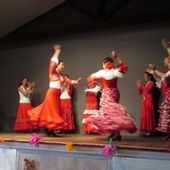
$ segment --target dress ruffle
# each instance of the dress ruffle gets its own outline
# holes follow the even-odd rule
[[[64,120],[64,126],[65,126],[63,130],[75,130],[74,114],[73,110],[72,103],[71,99],[61,99],[61,115]]]
[[[30,124],[31,122],[30,118],[29,117],[27,112],[32,109],[31,103],[19,103],[18,112],[17,111],[17,116],[14,127],[14,130],[28,130],[35,129],[35,127]]]
[[[87,92],[86,95],[86,108],[83,114],[83,120],[82,122],[84,122],[84,120],[85,120],[89,117],[94,114],[94,112],[98,110],[98,103],[96,94],[93,92]],[[84,132],[89,133],[94,131],[91,131],[91,129],[90,125],[86,123],[85,125],[84,123],[82,128]]]
[[[102,93],[102,97],[100,103],[100,109],[99,111],[95,111],[94,114],[83,121],[84,124],[89,124],[91,128],[91,131],[98,133],[115,133],[125,130],[131,133],[135,132],[136,130],[135,123],[126,110],[121,104],[117,103],[119,96],[119,92],[117,88],[104,88]]]
[[[159,119],[157,130],[163,132],[170,132],[170,91],[169,89],[166,93],[165,98],[159,109],[159,114],[160,112]]]
[[[33,125],[39,127],[43,127],[51,129],[63,129],[64,127],[64,120],[61,116],[61,111],[60,94],[60,90],[53,88],[49,88],[47,92],[46,96],[42,104],[33,109],[28,112],[28,114],[31,120]]]

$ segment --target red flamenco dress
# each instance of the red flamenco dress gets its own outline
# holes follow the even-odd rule
[[[99,106],[98,102],[97,95],[100,90],[100,87],[97,85],[93,86],[95,87],[87,87],[87,89],[85,89],[86,97],[86,101],[85,110],[83,114],[83,123],[84,121],[84,120],[91,116],[94,112],[98,110]],[[83,130],[85,133],[89,133],[92,132],[89,124],[83,124]]]
[[[161,89],[162,95],[163,100],[164,99],[167,91],[168,89],[168,87],[165,81],[165,78],[170,75],[170,70],[168,70],[162,77],[158,83],[157,81],[157,87]]]
[[[56,130],[65,128],[64,127],[64,120],[61,115],[61,105],[60,100],[61,88],[61,84],[63,80],[63,76],[56,72],[56,68],[58,63],[58,59],[56,58],[52,58],[50,62],[49,69],[49,88],[46,94],[46,96],[42,104],[41,104],[35,108],[29,111],[28,113],[33,124],[34,125],[38,127],[44,127],[50,129],[56,129]]]
[[[17,114],[17,116],[14,127],[14,130],[18,131],[21,130],[30,130],[34,129],[33,126],[31,126],[29,117],[27,112],[32,109],[30,98],[31,97],[26,97],[22,92],[18,91],[19,93],[20,98],[19,103]],[[24,89],[22,90],[25,90],[23,86],[20,87]]]
[[[65,128],[64,126],[63,130],[68,130],[70,131],[75,130],[74,112],[73,111],[72,97],[73,89],[73,85],[71,84],[67,84],[67,86],[64,86],[60,97],[61,101],[61,115],[64,120]]]
[[[158,125],[157,130],[162,132],[169,133],[170,133],[170,89],[167,89],[166,94],[165,92],[165,97],[159,109],[159,113],[160,113]]]
[[[152,81],[148,81],[145,85],[141,85],[138,90],[140,95],[142,95],[143,99],[142,100],[141,115],[140,126],[140,131],[148,132],[152,132],[156,131],[155,117],[153,100],[154,84]]]
[[[157,84],[158,87],[161,88],[162,91],[163,101],[160,107],[159,106],[159,111],[160,115],[159,116],[159,120],[157,130],[162,132],[169,133],[170,133],[170,88],[168,87],[166,82],[165,81],[166,77],[170,75],[170,70],[166,72],[166,73]]]
[[[161,132],[170,133],[170,90],[165,81],[166,77],[168,77],[170,74],[170,70],[166,72],[166,73],[157,84],[158,87],[161,88],[162,93],[163,101],[160,107],[159,108],[159,114],[160,112],[159,118],[157,130]]]
[[[90,129],[94,132],[101,134],[107,134],[118,133],[123,130],[125,130],[131,133],[135,132],[136,130],[135,123],[126,110],[122,105],[118,103],[120,98],[119,91],[117,87],[117,82],[118,78],[123,76],[123,71],[124,73],[127,69],[126,65],[122,62],[115,70],[114,68],[108,69],[103,69],[91,75],[91,78],[96,79],[97,79],[101,82],[102,88],[102,96],[100,102],[100,107],[99,111],[95,111],[92,116],[91,116],[84,120],[83,124],[89,124],[92,129]]]

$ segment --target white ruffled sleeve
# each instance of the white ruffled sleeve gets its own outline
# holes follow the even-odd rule
[[[98,93],[100,90],[101,89],[100,86],[95,86],[94,88],[86,89],[85,92],[91,92]]]
[[[52,56],[51,61],[56,63],[57,65],[59,63],[59,59],[55,57],[53,57]]]
[[[122,78],[124,74],[119,71],[118,68],[114,70],[114,76],[120,78]]]
[[[101,77],[102,77],[102,70],[99,70],[98,72],[91,74],[91,76],[90,77],[94,78],[98,78],[97,79]]]
[[[163,87],[162,86],[162,83],[165,81],[166,77],[170,76],[170,71],[169,71],[165,74],[164,74],[160,80],[161,81],[156,82],[156,86],[159,88]]]

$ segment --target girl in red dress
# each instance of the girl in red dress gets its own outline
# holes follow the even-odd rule
[[[73,84],[69,84],[65,82],[62,86],[62,91],[60,96],[61,102],[61,116],[63,117],[65,126],[62,130],[62,131],[64,130],[66,132],[71,132],[75,130],[74,111],[73,113],[73,109],[72,97],[73,93]],[[67,75],[63,75],[68,78],[70,77]]]
[[[155,82],[153,77],[150,73],[146,72],[145,71],[144,78],[144,83],[141,82],[143,81],[138,80],[137,83],[138,91],[141,96],[142,94],[142,101],[141,116],[140,127],[140,131],[146,132],[147,137],[148,136],[152,133],[150,132],[155,132],[156,128],[155,121],[155,116],[154,107],[153,98],[155,86]]]
[[[85,90],[86,96],[86,103],[85,110],[83,114],[83,123],[84,121],[84,120],[90,116],[96,111],[99,109],[98,99],[97,96],[100,90],[100,86],[97,85],[96,81],[92,81],[91,83],[88,79],[89,83]],[[86,124],[83,124],[83,131],[88,134],[94,133],[91,130],[90,125]]]
[[[120,104],[119,103],[119,97],[120,99],[119,91],[117,87],[117,84],[118,78],[122,77],[126,72],[127,71],[127,67],[123,61],[114,53],[116,52],[112,52],[112,56],[116,59],[118,63],[118,67],[114,69],[114,66],[113,59],[109,57],[105,58],[103,64],[103,69],[98,71],[99,72],[93,73],[90,77],[90,79],[94,80],[98,80],[101,82],[102,88],[102,96],[100,102],[100,107],[99,111],[94,112],[93,115],[84,120],[83,124],[89,124],[92,129],[91,130],[95,132],[100,134],[104,133],[107,134],[111,134],[108,139],[112,138],[114,140],[121,140],[120,131],[125,130],[126,130],[131,133],[135,132],[136,130],[135,123],[134,121],[127,112],[125,108]]]
[[[33,90],[35,83],[30,83],[27,77],[23,77],[20,82],[18,89],[19,97],[20,97],[19,102],[19,104],[18,108],[16,122],[15,120],[14,130],[19,131],[31,130],[34,129],[33,126],[31,126],[29,117],[27,112],[32,109],[31,103],[30,96],[33,92]]]
[[[66,82],[69,84],[79,84],[77,83],[81,80],[70,80],[69,78],[65,77],[60,72],[64,69],[64,65],[63,61],[59,61],[59,56],[61,49],[62,48],[58,45],[54,45],[55,52],[53,56],[50,61],[49,70],[49,88],[46,94],[46,96],[42,104],[33,109],[28,112],[31,120],[34,125],[38,127],[43,127],[47,128],[47,132],[46,132],[48,136],[54,136],[55,138],[56,134],[55,135],[54,130],[59,130],[64,128],[65,127],[64,120],[61,113],[61,100],[60,102],[61,88],[63,83]]]

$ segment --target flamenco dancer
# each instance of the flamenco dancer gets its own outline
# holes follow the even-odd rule
[[[165,97],[159,109],[159,113],[160,113],[158,125],[157,129],[158,131],[163,132],[167,134],[166,139],[166,140],[170,140],[170,75],[169,75],[165,78],[165,82],[167,86],[166,85],[167,89],[167,90],[165,94]]]
[[[135,123],[134,121],[127,112],[124,107],[120,104],[119,103],[120,96],[119,91],[117,87],[117,83],[118,79],[119,78],[123,77],[127,70],[127,67],[123,61],[118,57],[114,51],[112,53],[112,58],[108,57],[104,59],[103,64],[103,69],[98,71],[98,72],[92,74],[89,78],[89,79],[94,80],[98,80],[101,82],[102,88],[102,96],[100,102],[100,107],[99,111],[97,111],[91,116],[89,118],[85,119],[83,123],[88,125],[89,124],[92,129],[91,130],[97,133],[102,134],[112,134],[108,137],[108,141],[111,137],[114,140],[121,140],[121,138],[120,131],[125,130],[126,130],[131,133],[135,132],[136,130]],[[116,59],[118,63],[118,64],[117,68],[114,68],[114,65],[113,58]]]
[[[64,82],[62,86],[62,90],[60,91],[62,91],[60,96],[61,102],[61,116],[63,117],[65,126],[61,131],[62,132],[68,133],[69,132],[73,132],[75,129],[75,127],[74,115],[73,106],[72,98],[73,94],[73,88],[74,90],[73,84],[72,84],[65,82]],[[68,74],[67,76],[66,74],[65,77],[69,78]]]
[[[155,115],[154,108],[154,101],[153,99],[155,87],[155,80],[151,74],[147,72],[145,72],[144,77],[144,82],[143,82],[140,80],[137,81],[137,85],[139,94],[142,95],[142,99],[141,114],[140,127],[140,131],[145,132],[147,137],[151,135],[151,133],[156,131]]]
[[[149,64],[147,71],[153,75],[156,78],[157,82],[157,86],[161,89],[163,101],[159,109],[159,114],[160,112],[158,126],[157,130],[163,132],[167,133],[167,135],[166,139],[168,140],[170,137],[169,130],[169,126],[168,122],[170,121],[169,118],[169,108],[168,104],[169,100],[168,96],[169,94],[169,78],[168,78],[170,75],[170,40],[162,40],[162,44],[165,49],[167,50],[168,54],[169,55],[164,58],[164,64],[167,69],[166,73],[160,72],[154,64]]]
[[[29,117],[27,112],[32,109],[31,101],[30,97],[33,92],[35,84],[34,82],[30,83],[27,77],[22,77],[21,80],[19,84],[18,91],[20,99],[19,100],[19,104],[18,108],[17,115],[14,127],[14,130],[19,131],[24,131],[24,132],[29,130],[33,130],[34,128],[35,127],[31,126]]]
[[[162,40],[162,44],[165,49],[167,50],[168,54],[164,59],[164,66],[165,66],[167,71],[164,73],[158,70],[158,68],[154,65],[156,64],[149,64],[147,70],[146,68],[147,72],[148,72],[153,75],[157,82],[157,87],[161,88],[162,93],[162,97],[165,98],[165,95],[168,88],[166,82],[165,84],[165,79],[169,74],[170,76],[170,39],[169,41],[167,40]]]
[[[89,82],[87,87],[85,88],[86,100],[85,110],[83,114],[83,121],[84,123],[84,119],[88,118],[90,116],[96,111],[99,109],[98,99],[97,97],[99,96],[97,96],[100,90],[100,86],[98,85],[97,85],[96,81],[91,81],[87,79],[88,83]],[[86,124],[83,124],[83,131],[87,134],[93,134],[93,132],[91,130],[90,125]]]
[[[75,80],[71,80],[63,75],[62,76],[61,72],[64,68],[64,62],[59,60],[59,56],[61,51],[61,46],[59,45],[55,45],[54,48],[55,52],[50,61],[49,70],[49,88],[46,94],[46,96],[42,104],[31,110],[28,113],[33,124],[38,127],[43,127],[47,129],[47,133],[46,131],[47,136],[53,136],[53,137],[57,136],[54,131],[55,130],[59,130],[64,128],[65,126],[64,120],[61,113],[61,104],[60,100],[61,88],[63,83],[66,82],[69,84],[78,84],[80,80],[81,79]]]

